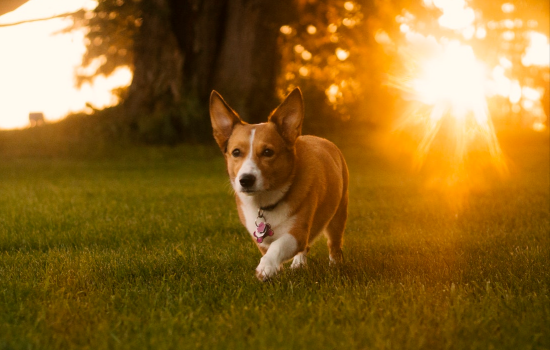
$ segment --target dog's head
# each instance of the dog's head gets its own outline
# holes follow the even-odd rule
[[[276,190],[288,184],[293,173],[295,158],[295,141],[300,136],[304,112],[303,100],[301,92],[298,88],[291,92],[281,104],[270,115],[267,123],[255,124],[248,124],[242,121],[238,115],[223,99],[216,91],[212,92],[210,100],[210,115],[215,139],[224,154],[230,179],[235,192],[253,195],[267,191]]]

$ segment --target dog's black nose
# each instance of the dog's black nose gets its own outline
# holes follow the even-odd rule
[[[240,177],[239,181],[242,187],[245,188],[249,188],[253,186],[255,182],[256,178],[254,175],[250,174],[244,174]]]

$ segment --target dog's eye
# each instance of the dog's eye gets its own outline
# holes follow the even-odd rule
[[[241,155],[241,151],[238,149],[234,149],[231,153],[233,157],[239,157]]]
[[[262,154],[267,157],[272,157],[274,155],[274,151],[270,149],[265,149]]]

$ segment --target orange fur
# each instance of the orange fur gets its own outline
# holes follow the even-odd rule
[[[326,234],[331,261],[341,262],[343,235],[347,218],[348,194],[348,172],[346,163],[340,150],[330,141],[313,136],[300,136],[303,117],[303,103],[301,92],[296,88],[271,115],[267,123],[249,124],[242,122],[238,116],[216,92],[212,93],[210,107],[214,136],[224,155],[230,180],[236,192],[235,196],[240,220],[249,231],[254,231],[254,210],[275,204],[274,208],[265,214],[272,219],[276,235],[256,244],[264,256],[257,269],[257,277],[264,280],[276,273],[283,262],[294,257],[293,267],[305,264],[305,255],[314,239],[322,232]],[[245,175],[254,178],[253,185],[248,184],[244,187],[242,180]]]

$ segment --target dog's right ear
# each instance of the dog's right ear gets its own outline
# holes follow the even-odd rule
[[[213,90],[210,97],[210,114],[214,137],[223,153],[226,153],[227,143],[232,133],[234,127],[238,124],[244,124],[237,114],[224,100],[219,93]]]

